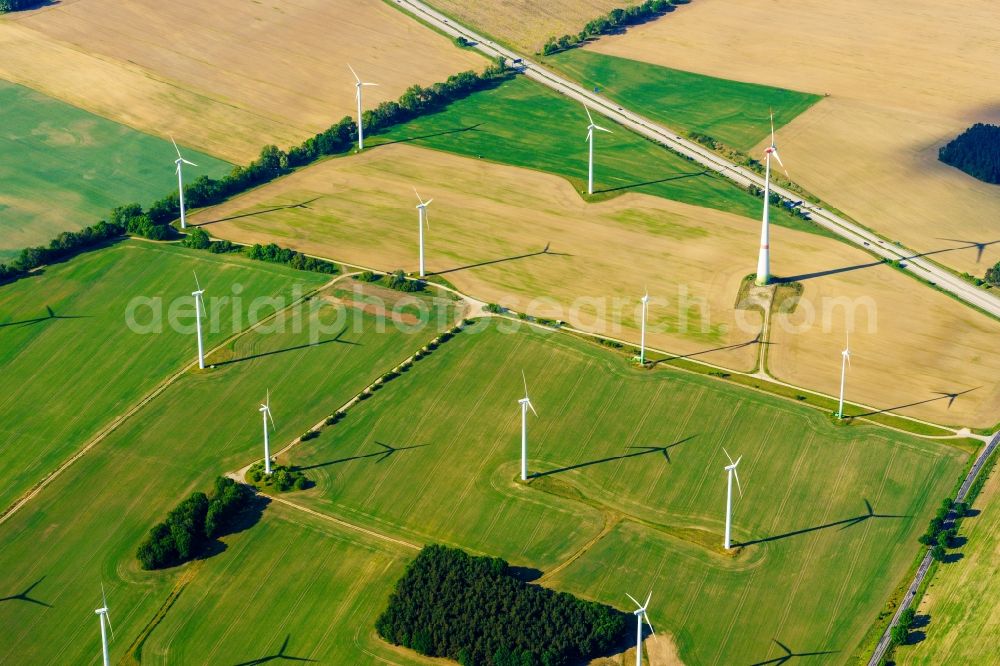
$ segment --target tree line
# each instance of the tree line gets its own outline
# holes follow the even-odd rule
[[[566,50],[590,39],[609,34],[620,32],[629,26],[639,24],[673,11],[676,5],[687,4],[691,0],[646,0],[640,4],[623,8],[615,8],[606,14],[588,22],[578,34],[565,34],[560,37],[551,36],[542,47],[542,54],[547,56]]]
[[[1000,262],[997,262],[994,266],[988,269],[985,274],[985,281],[991,285],[996,287],[1000,287]]]
[[[184,187],[186,205],[191,208],[215,205],[235,195],[263,184],[324,157],[347,152],[357,139],[357,125],[349,116],[285,152],[273,145],[265,146],[257,159],[245,166],[234,166],[229,174],[218,179],[203,175]],[[113,208],[108,220],[79,231],[61,234],[48,245],[26,248],[9,264],[0,263],[0,283],[13,280],[42,265],[65,259],[114,237],[131,234],[157,240],[170,239],[175,233],[170,225],[179,215],[179,195],[174,192],[154,202],[145,210],[136,202]],[[508,77],[510,72],[504,59],[499,57],[480,73],[468,71],[449,76],[447,80],[427,86],[412,85],[397,101],[383,102],[373,109],[365,111],[362,116],[366,131],[370,135],[439,109],[454,101],[496,84]],[[224,246],[205,248],[221,252]]]
[[[957,168],[978,179],[993,184],[1000,184],[1000,126],[981,123],[977,123],[947,144],[938,151],[940,161]]]
[[[0,13],[5,13],[29,9],[37,7],[46,4],[47,0],[0,0]]]
[[[626,631],[626,615],[611,607],[524,582],[510,575],[509,563],[499,558],[473,556],[461,550],[438,545],[429,545],[409,564],[390,597],[388,607],[376,621],[376,628],[380,636],[393,644],[405,646],[427,656],[451,658],[464,666],[564,666],[588,661],[621,645]]]
[[[136,556],[143,569],[150,570],[175,566],[197,557],[211,540],[224,534],[237,514],[244,508],[253,497],[253,493],[249,488],[227,477],[217,477],[211,499],[204,492],[195,492],[170,512],[165,520],[152,528],[147,537],[138,548]]]

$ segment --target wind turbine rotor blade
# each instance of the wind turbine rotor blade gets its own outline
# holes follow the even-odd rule
[[[524,386],[525,394],[525,398],[528,398],[528,391],[525,372],[522,369],[522,378]]]
[[[270,408],[266,409],[266,413],[271,424],[272,430],[276,430],[276,428]]]
[[[634,603],[635,603],[638,608],[641,608],[642,606],[635,598],[630,595],[631,594],[626,593],[626,596]]]
[[[363,86],[379,86],[380,84],[369,82],[365,82],[360,84]]]
[[[183,159],[180,154],[179,149],[175,141],[171,135],[170,137],[173,145],[175,149],[175,151],[179,159]]]
[[[420,203],[420,207],[426,205],[421,198],[419,194],[414,187],[413,190],[417,198]]]
[[[184,158],[180,158],[182,162],[191,166],[193,166],[197,167],[198,165]]]
[[[351,65],[348,63],[347,65],[352,74],[356,80],[360,85],[361,81],[357,74]]]
[[[645,621],[650,630],[650,634],[654,636],[655,639],[656,637],[655,631],[650,621],[649,620],[647,612],[643,612],[643,618]]]
[[[650,603],[652,594],[652,590],[651,589],[644,604],[643,605],[644,608],[648,607],[649,603]]]
[[[594,125],[594,128],[599,129],[597,130],[603,131],[609,133],[613,133],[611,130],[604,128],[600,126]]]
[[[770,115],[771,135],[771,146],[774,147],[775,143],[775,133],[774,122],[773,109],[769,110]]]
[[[592,141],[593,133],[593,125],[591,125],[588,129],[587,136],[586,134],[585,142],[589,142]]]
[[[772,153],[781,167],[786,176],[786,177],[790,177],[786,167],[783,164],[779,154],[776,148],[772,148]]]
[[[538,417],[538,414],[530,400],[528,400],[527,404],[536,417]]]
[[[200,293],[202,291],[199,280],[198,280],[196,272],[194,272],[193,271],[196,282],[197,289]]]
[[[730,463],[730,465],[734,465],[733,460],[723,446],[724,455],[725,454]]]
[[[590,124],[594,125],[592,116],[586,104],[583,104],[586,113]]]
[[[737,485],[740,496],[741,498],[743,495],[739,478],[737,470],[734,467],[733,472]]]
[[[433,202],[433,197],[423,204],[426,206]]]

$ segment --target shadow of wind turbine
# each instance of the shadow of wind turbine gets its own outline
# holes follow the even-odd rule
[[[18,594],[0,598],[0,602],[15,601],[20,601],[40,605],[47,608],[52,608],[52,605],[30,596],[31,593],[47,576],[42,576],[24,590]]]
[[[281,646],[276,654],[258,658],[253,660],[237,664],[234,666],[253,666],[279,660],[297,662],[316,662],[317,660],[301,657],[290,656],[285,653],[290,640],[290,634],[287,634]]]

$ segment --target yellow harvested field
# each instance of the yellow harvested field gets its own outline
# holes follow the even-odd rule
[[[639,298],[647,284],[650,291],[650,345],[745,371],[755,367],[756,345],[703,353],[712,349],[752,342],[762,324],[758,313],[742,313],[738,322],[733,306],[745,269],[724,257],[752,255],[755,244],[752,222],[742,217],[633,193],[593,206],[583,202],[570,183],[558,177],[399,144],[376,147],[360,155],[325,161],[233,200],[188,217],[214,236],[244,242],[275,242],[307,252],[385,271],[401,268],[414,272],[419,267],[415,186],[424,199],[435,199],[428,209],[430,228],[426,236],[426,267],[474,297],[542,317],[564,320],[585,329],[638,341]]]
[[[783,276],[806,275],[860,266],[865,267],[802,279],[804,290],[802,302],[792,315],[776,315],[771,325],[768,367],[775,378],[836,396],[839,392],[841,354],[849,327],[852,359],[846,386],[846,399],[938,423],[974,427],[989,427],[1000,421],[1000,354],[996,353],[996,340],[1000,340],[1000,324],[884,264],[877,264],[871,256],[846,244],[789,233],[779,228],[772,243],[776,270]],[[957,394],[970,391],[951,400],[947,394]]]
[[[165,3],[149,0],[66,0],[37,10],[0,19],[0,76],[138,129],[162,136],[171,133],[188,145],[234,162],[247,162],[268,142],[284,147],[297,143],[355,111],[354,84],[348,62],[367,80],[381,85],[364,89],[366,109],[399,96],[410,84],[431,84],[461,70],[480,69],[486,62],[473,51],[456,48],[450,41],[379,0],[298,0],[294,2],[221,0],[207,9],[203,3],[188,1]]]
[[[429,3],[437,9],[482,32],[532,53],[538,51],[549,37],[578,33],[587,22],[624,4],[619,0],[433,0]]]
[[[969,0],[959,5],[922,0],[845,0],[836,4],[819,0],[763,0],[755,3],[700,0],[667,19],[631,29],[622,37],[604,38],[591,47],[596,51],[715,76],[831,95],[779,131],[778,142],[793,179],[866,225],[921,252],[934,252],[932,258],[944,265],[981,276],[1000,256],[1000,187],[983,183],[937,161],[937,149],[976,122],[1000,123],[1000,23],[993,0]]]
[[[744,372],[755,366],[760,318],[755,312],[733,310],[740,280],[755,267],[758,227],[753,220],[635,193],[587,205],[563,178],[398,144],[378,147],[361,155],[326,161],[190,218],[213,235],[242,242],[274,242],[310,253],[381,270],[417,269],[417,217],[414,185],[425,199],[432,198],[426,242],[428,273],[438,272],[466,294],[539,316],[563,319],[582,328],[638,342],[638,297],[647,285],[651,294],[649,344]],[[1000,355],[992,353],[1000,325],[884,265],[805,279],[804,301],[792,315],[774,320],[768,365],[781,380],[835,394],[846,314],[840,298],[859,299],[849,397],[884,409],[919,403],[900,411],[913,416],[961,425],[988,426],[996,421],[1000,399]],[[778,275],[799,275],[871,263],[871,256],[834,240],[782,228],[773,228],[774,270]],[[948,406],[934,391],[954,392],[977,387]],[[868,333],[867,307],[876,308],[876,332]],[[818,313],[810,327],[799,327],[810,310]]]

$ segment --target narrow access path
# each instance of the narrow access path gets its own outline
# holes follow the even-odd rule
[[[596,93],[545,68],[523,56],[480,35],[418,0],[394,0],[400,8],[452,37],[462,36],[473,43],[474,48],[491,57],[504,57],[528,77],[572,99],[577,100],[616,122],[733,181],[743,189],[753,184],[763,190],[765,178],[750,170],[727,160],[695,142],[682,138],[678,132],[656,123]],[[959,299],[1000,319],[1000,297],[964,281],[961,277],[905,247],[885,240],[870,230],[820,206],[804,203],[802,208],[808,211],[814,222],[845,240],[880,258],[900,262],[902,270],[931,283]],[[771,184],[771,190],[788,201],[798,201],[802,198],[787,189]]]

